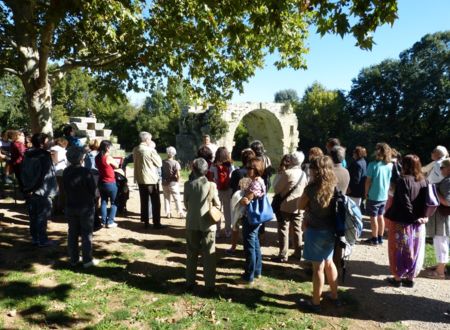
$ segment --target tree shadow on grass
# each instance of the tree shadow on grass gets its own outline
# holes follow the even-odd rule
[[[62,284],[52,287],[36,286],[24,281],[13,281],[0,284],[0,297],[4,305],[10,308],[16,308],[18,304],[22,304],[28,300],[32,301],[37,299],[41,300],[66,301],[73,286],[68,284]],[[18,315],[30,324],[35,324],[40,326],[53,328],[62,327],[73,327],[79,322],[90,321],[86,318],[74,317],[65,311],[61,311],[49,310],[47,306],[42,302],[35,302],[26,308],[18,312]]]

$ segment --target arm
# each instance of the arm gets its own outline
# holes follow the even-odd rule
[[[367,199],[368,195],[371,185],[371,177],[367,176],[365,182],[365,196]]]
[[[118,169],[119,167],[117,163],[113,157],[112,156],[108,156],[106,161],[108,165],[112,166],[114,169]]]
[[[301,210],[306,210],[309,204],[309,198],[305,192],[304,192],[300,198],[299,197],[298,204],[298,208]]]
[[[187,212],[188,209],[188,205],[189,189],[189,182],[185,182],[184,187],[183,201]]]

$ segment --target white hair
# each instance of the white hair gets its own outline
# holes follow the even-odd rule
[[[144,131],[139,133],[139,136],[141,140],[141,142],[144,142],[148,140],[151,140],[152,136],[150,133]]]
[[[291,166],[298,166],[302,164],[305,158],[305,156],[303,152],[301,151],[296,151],[292,153],[291,153],[290,157],[291,161]]]
[[[436,151],[440,154],[440,158],[445,157],[449,156],[448,155],[448,152],[446,147],[439,145],[435,148],[435,152]]]
[[[169,157],[174,157],[176,154],[177,153],[175,148],[172,146],[170,146],[166,148],[166,152]]]

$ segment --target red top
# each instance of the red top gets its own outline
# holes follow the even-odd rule
[[[14,141],[11,145],[11,150],[10,148],[11,156],[11,161],[13,165],[18,165],[22,163],[24,156],[25,150],[26,152],[26,147],[24,143],[18,141]]]
[[[109,164],[107,164],[107,157],[105,156],[100,157],[102,158],[96,157],[95,160],[96,166],[99,172],[99,179],[101,182],[108,183],[115,183],[116,181],[115,182],[114,168]]]

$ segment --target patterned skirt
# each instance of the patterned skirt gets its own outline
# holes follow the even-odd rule
[[[418,275],[422,268],[424,262],[425,246],[425,226],[421,224],[405,224],[388,220],[387,219],[388,233],[388,247],[390,271],[391,271],[392,275],[402,278],[412,279]]]

